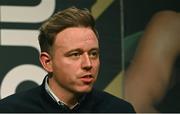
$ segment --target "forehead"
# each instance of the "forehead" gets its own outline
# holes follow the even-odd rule
[[[75,48],[77,46],[84,46],[82,47],[92,46],[96,48],[100,47],[98,45],[98,41],[97,37],[93,31],[92,29],[83,27],[71,27],[73,28],[68,28],[62,31],[57,34],[56,39],[54,43],[56,46],[61,47],[68,47]]]

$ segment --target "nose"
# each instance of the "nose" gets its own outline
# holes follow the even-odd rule
[[[87,71],[92,69],[92,65],[91,60],[89,57],[89,56],[86,52],[82,57],[82,69],[87,70]]]

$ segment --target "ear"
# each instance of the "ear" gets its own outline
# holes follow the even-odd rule
[[[52,60],[50,55],[46,52],[41,52],[40,57],[39,58],[42,65],[45,70],[50,73],[51,72],[53,72],[52,64]]]

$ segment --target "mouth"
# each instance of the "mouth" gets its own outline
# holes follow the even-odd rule
[[[94,77],[91,75],[85,75],[80,78],[82,82],[86,83],[84,84],[89,84],[93,82],[94,81]]]

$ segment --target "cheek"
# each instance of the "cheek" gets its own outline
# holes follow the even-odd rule
[[[69,83],[73,80],[74,80],[75,77],[73,76],[76,74],[77,70],[75,69],[76,67],[71,66],[73,65],[67,64],[59,64],[55,66],[54,69],[54,76],[62,83]]]
[[[94,67],[94,72],[98,73],[100,67],[100,63],[101,62],[97,61],[96,62],[95,61],[93,65]]]
[[[69,61],[68,61],[64,59],[64,60],[57,62],[56,63],[54,66],[55,66],[54,69],[55,73],[57,71],[63,75],[63,74],[66,75],[71,74],[72,76],[72,72],[74,74],[77,72],[79,68],[79,64],[75,62]]]

